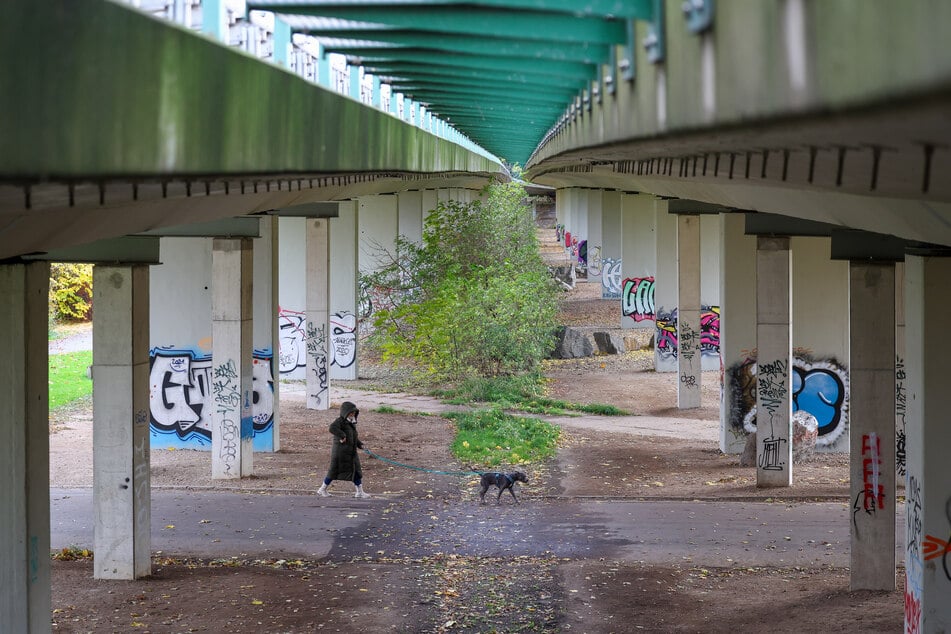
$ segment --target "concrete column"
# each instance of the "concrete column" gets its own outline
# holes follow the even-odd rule
[[[896,447],[895,452],[896,481],[902,481],[906,476],[906,423],[907,401],[907,378],[905,365],[906,353],[905,314],[905,262],[896,262],[895,267],[895,314],[896,326],[895,341],[896,349],[895,382]]]
[[[602,222],[601,232],[602,238],[601,265],[601,299],[620,299],[621,295],[622,269],[622,246],[623,242],[622,207],[622,193],[614,191],[604,191],[602,198],[602,210],[601,214]]]
[[[679,215],[677,237],[678,242],[677,257],[678,283],[678,320],[677,325],[678,347],[678,409],[700,408],[701,403],[700,297],[701,276],[700,265],[700,217],[695,215]]]
[[[0,372],[0,527],[0,632],[50,632],[51,597],[50,558],[48,379],[48,313],[49,265],[45,263],[0,265]]]
[[[676,322],[677,288],[677,218],[667,212],[667,201],[655,199],[654,204],[656,227],[654,251],[656,255],[654,278],[655,283],[654,300],[656,333],[655,340],[655,372],[678,372],[678,347]]]
[[[654,329],[655,310],[656,238],[656,221],[653,197],[643,195],[624,195],[621,201],[621,223],[623,227],[620,257],[621,269],[617,290],[621,301],[621,327],[628,328]]]
[[[601,284],[603,243],[602,236],[602,214],[603,190],[595,189],[588,191],[588,202],[587,227],[586,231],[587,243],[588,282]]]
[[[435,209],[438,203],[437,194],[437,190],[423,190],[421,193],[421,199],[423,219],[424,223],[431,211]]]
[[[757,240],[756,273],[757,317],[756,331],[758,352],[757,363],[757,486],[764,487],[792,485],[791,390],[792,361],[791,338],[791,257],[789,238],[759,236]]]
[[[305,302],[306,328],[305,338],[307,355],[306,364],[306,389],[308,409],[325,410],[329,408],[330,403],[328,374],[330,349],[329,333],[329,221],[324,219],[307,219],[306,224],[306,298]]]
[[[951,296],[947,291],[951,282],[951,258],[906,256],[905,268],[906,363],[908,382],[906,429],[907,472],[905,496],[906,530],[906,549],[905,632],[951,632],[951,555],[947,549],[951,530],[951,466],[946,455],[951,444],[951,425],[947,424],[951,393],[948,388],[948,364],[951,357],[951,339],[947,336],[951,311]]]
[[[150,501],[149,360],[149,270],[147,266],[113,266],[95,265],[93,273],[94,311],[93,330],[93,394],[94,416],[93,460],[94,472],[94,577],[98,579],[136,579],[151,575]]]
[[[252,323],[251,312],[253,257],[252,239],[213,239],[212,335],[213,341],[212,364],[212,477],[216,479],[233,479],[251,475],[253,470],[252,375]]]
[[[422,244],[423,219],[422,196],[421,191],[409,191],[398,194],[398,231],[399,235],[417,244]]]
[[[755,380],[756,314],[756,238],[745,234],[744,214],[734,213],[719,215],[722,225],[720,282],[721,312],[719,329],[721,357],[724,370],[720,418],[721,423],[720,448],[724,453],[741,453],[746,445],[748,433],[744,427],[744,420],[756,407]]]
[[[851,544],[851,589],[893,590],[895,586],[895,470],[894,466],[895,376],[894,350],[895,324],[895,284],[893,263],[852,261],[850,268],[850,379],[852,398],[850,469],[852,509]]]
[[[330,379],[353,380],[358,378],[359,351],[358,346],[358,319],[362,319],[358,306],[359,293],[357,272],[358,268],[357,213],[355,201],[341,201],[338,206],[338,217],[329,221],[330,243],[330,325],[331,350]]]
[[[252,304],[253,332],[252,343],[254,351],[252,362],[252,372],[254,439],[253,450],[271,452],[280,450],[280,381],[275,379],[279,376],[279,358],[273,352],[280,349],[279,300],[279,218],[275,215],[260,218],[261,237],[256,239],[253,257],[253,285]]]
[[[285,217],[279,219],[279,269],[280,273],[279,290],[279,330],[280,344],[278,358],[278,367],[281,379],[305,380],[306,352],[305,341],[306,269],[305,261],[306,253],[305,225],[306,219]]]

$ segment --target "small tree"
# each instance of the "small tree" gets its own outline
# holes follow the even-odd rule
[[[426,218],[421,245],[399,236],[395,253],[387,254],[389,263],[363,279],[363,284],[388,297],[388,306],[373,313],[374,330],[371,341],[382,349],[384,359],[396,362],[408,360],[434,378],[461,378],[472,375],[493,376],[534,371],[554,344],[555,289],[540,258],[530,208],[525,205],[525,189],[514,183],[490,185],[483,193],[483,199],[467,203],[443,201]]]
[[[52,263],[50,270],[50,284],[49,291],[50,317],[51,321],[87,321],[91,318],[92,306],[92,264]]]

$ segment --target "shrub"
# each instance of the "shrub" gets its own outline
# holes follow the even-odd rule
[[[363,286],[388,299],[385,305],[374,309],[372,342],[380,348],[384,359],[394,362],[410,361],[423,373],[435,379],[458,379],[470,376],[502,376],[534,371],[553,346],[556,308],[555,289],[540,256],[530,209],[525,204],[525,189],[514,183],[490,185],[483,193],[483,199],[467,203],[443,200],[426,218],[421,246],[402,237],[397,239],[395,253],[383,253],[384,266],[361,280]]]
[[[49,290],[50,316],[52,321],[88,321],[92,315],[92,264],[52,263],[50,270],[50,286]]]

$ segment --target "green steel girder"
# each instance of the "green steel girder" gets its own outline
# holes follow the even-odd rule
[[[562,103],[568,104],[574,96],[578,94],[578,86],[563,86],[556,84],[543,85],[535,84],[530,85],[496,81],[487,79],[481,80],[476,78],[468,79],[437,75],[432,77],[424,76],[405,77],[393,74],[382,73],[380,78],[395,86],[402,86],[415,85],[427,87],[444,88],[452,90],[467,89],[471,95],[483,90],[496,91],[502,90],[510,95],[509,100],[517,100],[526,94],[558,96],[562,96]]]
[[[484,7],[565,13],[578,16],[618,17],[648,20],[652,19],[654,8],[652,0],[451,0],[364,0],[360,4],[385,7],[414,7],[418,6],[441,7],[456,7],[477,5]],[[250,7],[266,10],[291,12],[302,6],[308,6],[318,9],[353,6],[354,1],[338,0],[254,0],[248,3]]]
[[[329,46],[339,42],[339,46],[372,50],[380,49],[425,48],[449,52],[468,53],[490,57],[500,56],[532,60],[544,59],[559,61],[574,61],[584,63],[598,63],[610,56],[610,47],[606,44],[568,42],[555,40],[547,41],[458,34],[447,36],[422,31],[396,30],[383,28],[370,30],[352,29],[310,28],[304,22],[292,20],[293,16],[286,16],[296,32],[313,35]]]
[[[453,101],[445,100],[434,100],[426,102],[428,109],[437,111],[442,115],[449,116],[468,113],[475,115],[488,114],[507,115],[513,119],[525,115],[535,118],[540,117],[556,118],[563,110],[559,107],[555,106],[527,108],[519,104],[493,103],[483,104],[479,103],[473,104],[471,100],[467,102],[460,100]]]
[[[389,4],[351,3],[330,5],[291,3],[280,4],[258,0],[248,3],[248,9],[258,9],[293,15],[309,15],[385,25],[446,34],[475,34],[490,33],[495,36],[545,40],[555,39],[572,42],[594,42],[608,45],[625,41],[626,27],[624,20],[580,16],[540,11],[523,11],[492,8],[482,8],[468,4],[456,6],[432,6],[416,4]]]
[[[377,49],[370,51],[366,49],[326,46],[328,51],[358,58],[357,63],[364,65],[380,62],[405,62],[444,67],[509,72],[514,68],[520,68],[524,63],[523,59],[507,57],[491,57],[452,53],[432,50],[411,49],[402,49],[398,51],[389,51]],[[545,60],[536,63],[532,68],[533,73],[579,79],[593,79],[597,74],[597,65],[572,62]]]
[[[403,84],[391,83],[391,88],[396,92],[410,93],[418,100],[424,102],[445,101],[463,103],[472,103],[475,98],[482,97],[493,101],[497,100],[521,103],[530,106],[536,106],[547,105],[556,106],[559,111],[564,110],[564,105],[574,93],[563,94],[554,92],[542,93],[528,90],[519,92],[516,96],[511,90],[500,89],[494,90],[488,87],[482,87],[476,88],[464,86],[440,85],[436,84],[424,85],[420,82],[412,84]]]
[[[369,72],[385,77],[398,77],[409,78],[424,77],[437,78],[446,77],[458,79],[488,80],[502,84],[512,84],[522,86],[536,85],[542,87],[550,85],[551,81],[550,77],[519,72],[493,71],[489,70],[455,69],[409,62],[367,62],[362,66]],[[562,79],[559,85],[572,87],[576,90],[580,90],[586,86],[588,82],[583,79]]]

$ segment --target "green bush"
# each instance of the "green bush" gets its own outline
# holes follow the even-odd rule
[[[53,263],[50,269],[50,286],[49,291],[50,317],[51,321],[88,321],[92,315],[92,264],[82,264]]]
[[[426,218],[421,246],[402,237],[397,240],[395,253],[383,253],[384,266],[361,280],[362,285],[388,300],[384,307],[374,307],[372,343],[378,346],[384,359],[397,363],[410,360],[418,371],[435,379],[455,380],[471,376],[503,376],[535,371],[554,345],[556,290],[540,257],[530,209],[525,205],[525,189],[514,183],[490,185],[483,193],[483,199],[467,203],[443,200]]]

